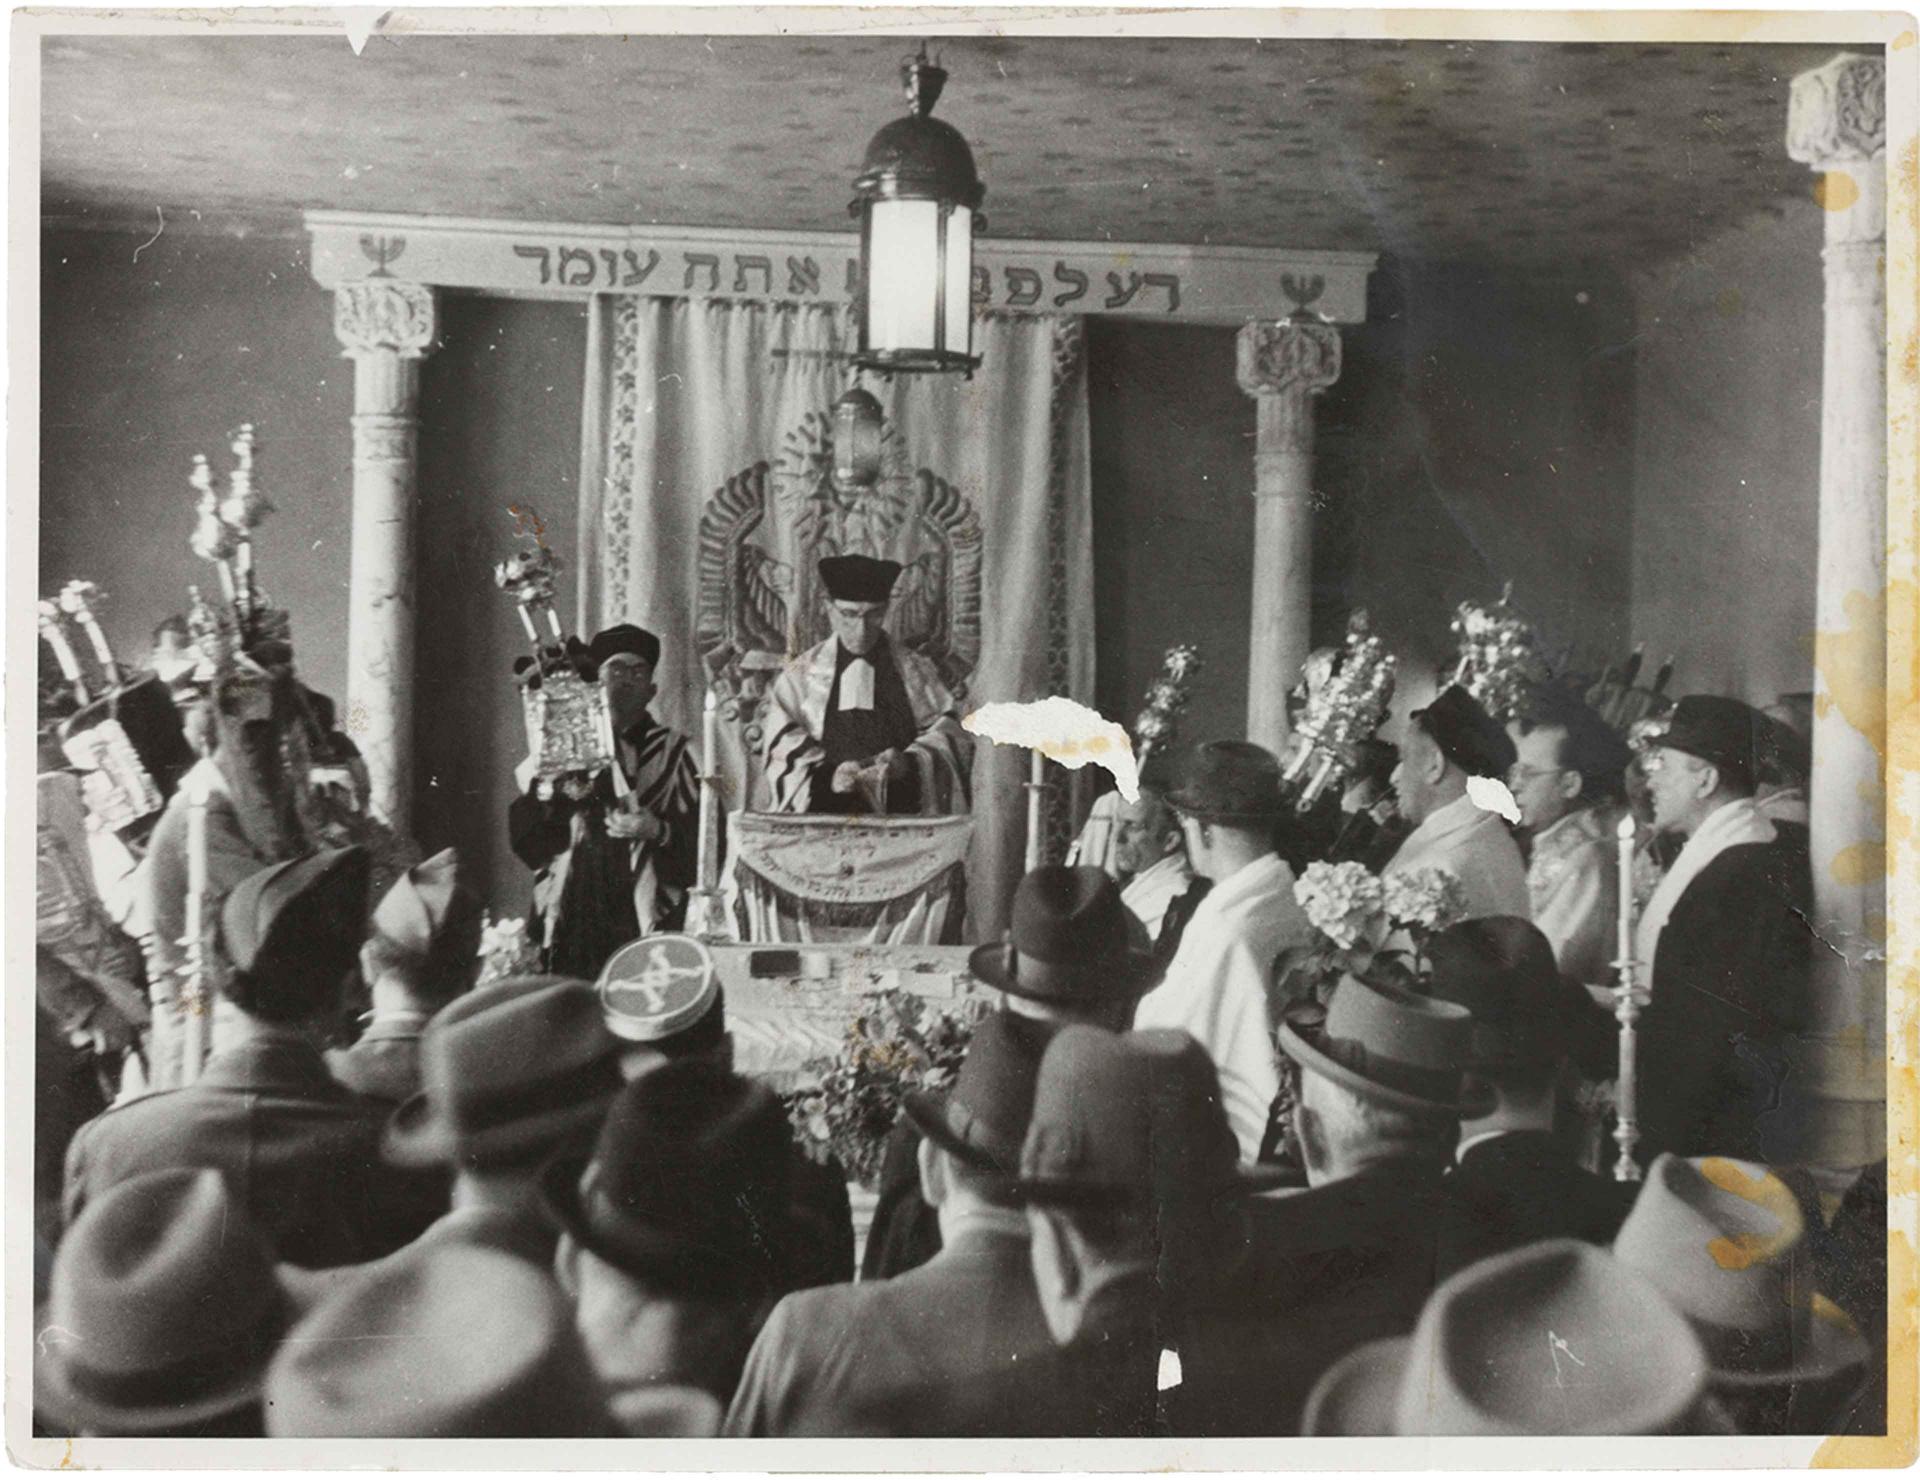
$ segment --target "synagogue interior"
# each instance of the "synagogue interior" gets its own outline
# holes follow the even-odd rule
[[[38,555],[40,744],[35,1314],[35,1436],[1146,1437],[1886,1433],[1887,64],[1880,43],[1473,41],[1169,35],[454,34],[309,30],[39,37]],[[1548,1326],[1609,1373],[1572,1401],[1531,1354]],[[469,1362],[341,1355],[404,1320]],[[210,1329],[192,1281],[258,1294],[259,1327]],[[1442,1355],[1461,1340],[1510,1355],[1464,1377]],[[213,1219],[253,1232],[207,1254]],[[1714,1263],[1715,1238],[1765,1255]]]

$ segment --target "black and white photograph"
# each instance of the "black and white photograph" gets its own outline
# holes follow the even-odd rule
[[[781,1470],[1908,1465],[1916,1454],[1916,757],[1920,757],[1915,18],[1899,14],[733,8],[13,12],[7,693],[6,1447],[22,1465]]]

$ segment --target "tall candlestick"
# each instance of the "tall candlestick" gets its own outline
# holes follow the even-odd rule
[[[187,890],[184,905],[185,933],[182,943],[185,954],[180,1002],[183,1014],[181,1084],[195,1082],[209,1047],[211,1026],[204,914],[208,876],[207,808],[210,792],[209,780],[202,769],[196,767],[185,780],[188,804],[187,835]]]
[[[1618,909],[1618,957],[1624,962],[1631,958],[1633,947],[1633,861],[1635,850],[1635,820],[1630,812],[1622,817],[1617,827],[1619,892]]]
[[[717,840],[717,762],[718,702],[716,693],[709,688],[705,697],[703,714],[697,880],[700,891],[713,891],[717,886],[717,861],[715,857]]]
[[[1024,866],[1028,872],[1041,865],[1043,845],[1042,801],[1045,784],[1045,755],[1036,747],[1030,753],[1030,775],[1027,784],[1028,796],[1026,848]]]
[[[1642,1175],[1633,1153],[1639,1139],[1637,1112],[1637,1020],[1643,1001],[1637,989],[1633,951],[1633,920],[1632,865],[1635,824],[1630,812],[1618,823],[1620,886],[1617,979],[1614,991],[1616,1019],[1619,1025],[1615,1139],[1620,1151],[1613,1171],[1616,1182],[1638,1182]]]

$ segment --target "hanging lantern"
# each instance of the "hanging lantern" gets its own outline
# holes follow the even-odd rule
[[[858,342],[855,363],[884,373],[970,371],[980,362],[971,353],[972,234],[985,225],[977,210],[985,192],[966,141],[953,126],[930,117],[948,74],[928,59],[924,46],[901,70],[910,112],[879,130],[868,145],[849,211],[860,218],[861,262],[856,308]]]
[[[881,462],[882,406],[872,394],[857,386],[848,390],[833,406],[834,475],[837,484],[846,489],[872,487],[878,480]]]

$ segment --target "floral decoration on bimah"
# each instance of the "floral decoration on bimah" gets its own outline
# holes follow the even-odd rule
[[[1466,917],[1466,898],[1459,879],[1443,868],[1418,868],[1381,877],[1357,862],[1310,862],[1294,885],[1294,895],[1318,934],[1314,942],[1284,951],[1275,969],[1276,988],[1284,1014],[1313,1003],[1323,1006],[1344,974],[1420,992],[1431,973],[1425,950],[1433,935]]]
[[[1512,584],[1505,584],[1499,601],[1490,607],[1469,601],[1459,604],[1451,626],[1458,643],[1458,661],[1448,682],[1463,688],[1496,720],[1505,725],[1525,712],[1530,692],[1547,677],[1547,665],[1533,627],[1511,607]]]
[[[530,936],[524,918],[515,917],[494,921],[490,914],[483,916],[478,955],[481,963],[475,986],[484,987],[539,972],[542,968],[540,949]]]
[[[808,1060],[800,1069],[805,1085],[784,1097],[801,1146],[818,1162],[835,1155],[853,1179],[871,1191],[876,1185],[887,1140],[899,1120],[907,1094],[914,1092],[936,1093],[952,1085],[975,1028],[988,1009],[984,999],[963,999],[957,1006],[937,1008],[910,990],[894,989],[865,995],[835,1055]]]
[[[554,603],[560,558],[544,541],[538,516],[518,509],[512,511],[528,534],[529,546],[494,566],[496,585],[513,600],[533,652],[515,659],[514,676],[519,686],[536,794],[544,800],[557,788],[575,801],[587,798],[597,777],[613,765],[615,743],[605,691],[586,677],[585,647],[578,637],[567,634]]]
[[[1300,703],[1282,758],[1282,783],[1300,814],[1312,811],[1324,797],[1335,793],[1359,767],[1358,746],[1374,734],[1387,715],[1395,687],[1397,661],[1371,629],[1367,611],[1361,608],[1351,614],[1343,647],[1318,651],[1309,656],[1292,696]]]

